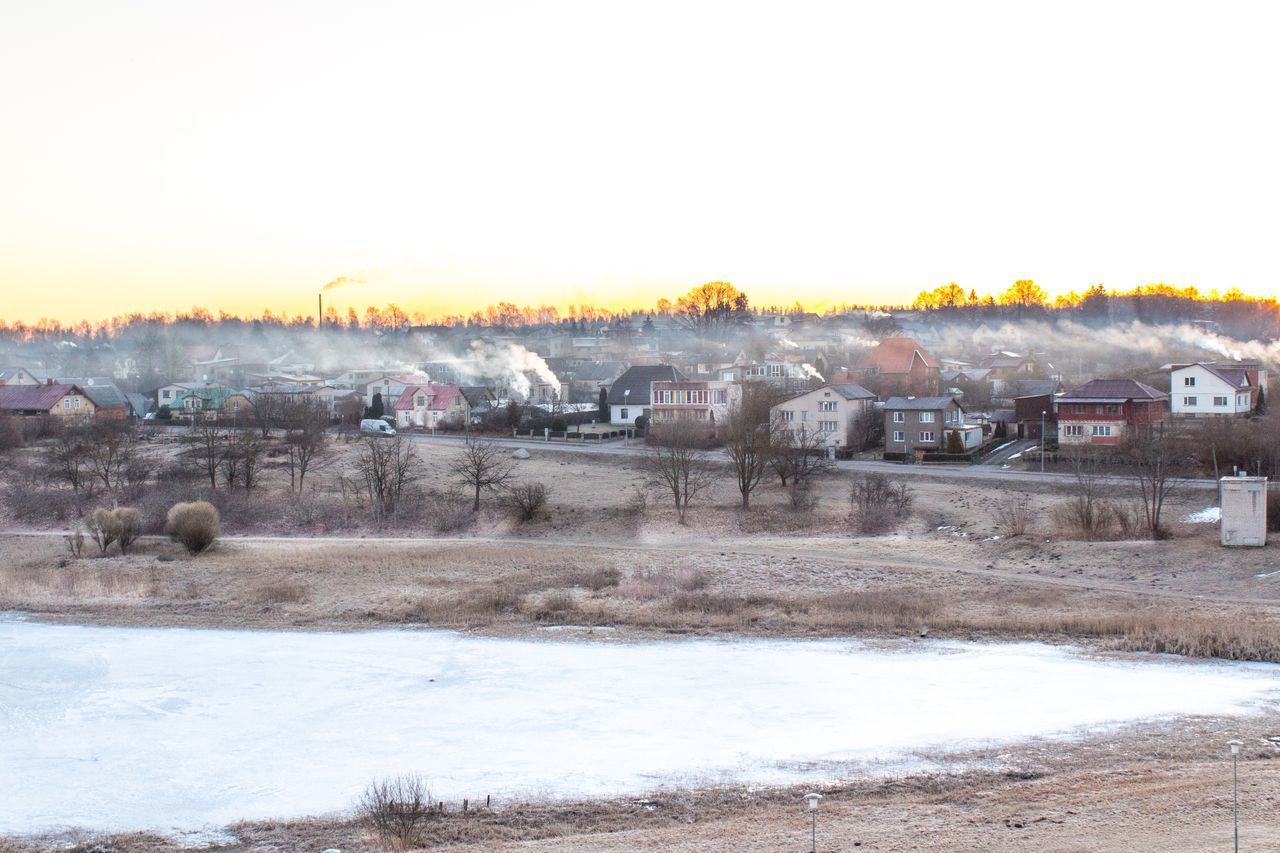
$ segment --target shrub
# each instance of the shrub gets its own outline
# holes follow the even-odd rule
[[[432,797],[424,781],[417,775],[405,775],[376,781],[368,786],[357,804],[358,815],[390,849],[401,851],[422,847],[424,826],[432,814]]]
[[[127,554],[129,549],[139,536],[141,528],[141,514],[137,509],[126,507],[120,507],[112,511],[115,520],[117,539],[122,554]]]
[[[568,426],[566,421],[562,418],[556,418],[551,421],[550,428],[552,432],[567,432]]]
[[[598,592],[604,589],[618,586],[621,580],[621,573],[617,568],[607,567],[587,570],[579,574],[573,575],[570,579],[571,585],[584,587],[594,592]]]
[[[888,477],[878,474],[869,474],[854,479],[850,491],[851,517],[855,529],[864,534],[876,534],[888,532],[896,526],[897,522],[909,513],[913,500],[913,491],[904,483],[893,483]]]
[[[997,500],[993,506],[992,510],[998,532],[1005,537],[1014,537],[1024,535],[1029,527],[1034,514],[1024,497],[1007,497]]]
[[[85,539],[83,530],[78,526],[65,535],[65,539],[68,549],[73,558],[79,559],[82,555]]]
[[[166,515],[165,532],[175,541],[180,543],[192,554],[197,554],[205,550],[214,542],[220,531],[219,527],[220,521],[217,509],[210,503],[203,501],[179,503],[173,506]]]
[[[540,482],[530,482],[518,484],[509,488],[501,501],[502,505],[514,515],[519,523],[530,522],[540,515],[545,507],[549,494],[548,488]]]
[[[91,537],[100,549],[100,553],[105,555],[109,547],[119,537],[119,528],[115,513],[111,510],[104,508],[98,508],[89,513],[84,520],[84,525]]]

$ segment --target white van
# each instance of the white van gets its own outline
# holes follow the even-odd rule
[[[380,419],[363,419],[360,423],[360,432],[368,434],[389,436],[396,436],[396,431],[387,421]]]

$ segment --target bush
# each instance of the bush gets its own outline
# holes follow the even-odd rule
[[[642,434],[645,432],[649,419],[644,415],[638,415],[635,419],[634,425],[637,432]]]
[[[1269,531],[1280,531],[1280,490],[1276,489],[1269,489],[1267,496],[1267,526]]]
[[[568,426],[566,421],[562,418],[554,418],[549,425],[552,432],[567,432]]]
[[[513,514],[519,523],[525,523],[533,520],[541,514],[547,502],[549,491],[545,485],[539,482],[518,483],[509,488],[500,503]]]
[[[215,540],[219,533],[220,518],[217,509],[210,503],[203,501],[179,503],[173,506],[166,515],[165,532],[175,541],[180,543],[192,554],[197,554],[208,548]]]
[[[85,539],[83,530],[78,526],[70,532],[66,534],[65,539],[68,549],[73,558],[79,559],[82,555]]]
[[[84,520],[84,525],[93,540],[99,546],[100,554],[105,555],[109,547],[119,537],[119,529],[115,513],[111,510],[104,508],[98,508],[89,513]]]
[[[367,788],[357,804],[358,815],[390,849],[402,851],[422,846],[424,825],[432,815],[432,797],[424,781],[418,776],[407,775],[376,781]]]
[[[862,533],[871,535],[889,532],[895,527],[898,521],[908,515],[913,501],[913,491],[904,483],[893,484],[888,477],[878,474],[870,474],[854,479],[851,487],[850,500],[852,510],[851,519],[856,530]]]
[[[996,501],[993,507],[993,514],[998,532],[1006,538],[1020,536],[1026,534],[1033,516],[1033,512],[1024,497],[1006,497]]]
[[[121,507],[112,511],[115,519],[117,538],[122,554],[127,554],[129,549],[139,536],[141,528],[141,514],[137,509],[126,507]]]

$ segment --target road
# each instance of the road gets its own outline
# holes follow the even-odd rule
[[[907,464],[874,460],[838,460],[836,464],[837,469],[865,473],[881,473],[901,476],[1011,483],[1040,483],[1066,485],[1074,481],[1072,473],[1042,472],[1024,469],[1017,461],[1005,469],[998,464],[962,465],[943,463]],[[628,443],[617,440],[602,442],[571,442],[523,437],[519,438],[493,438],[495,443],[515,449],[523,447],[532,453],[543,451],[578,453],[601,456],[639,456],[647,451],[640,439],[633,439]],[[437,435],[406,433],[406,437],[417,443],[438,443],[459,446],[466,442],[466,437],[455,435]],[[1187,479],[1179,484],[1179,489],[1216,490],[1218,484],[1212,479]],[[1132,485],[1133,477],[1106,475],[1098,477],[1098,482],[1108,485]],[[713,459],[727,463],[728,458],[723,449],[709,452]],[[1018,446],[1007,446],[1000,451],[1006,457],[1018,452]],[[1034,441],[1019,441],[1013,443],[1024,448],[1036,445]]]

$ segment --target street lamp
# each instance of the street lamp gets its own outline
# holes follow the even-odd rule
[[[1041,418],[1041,437],[1040,460],[1040,473],[1044,474],[1044,461],[1046,445],[1045,436],[1045,425],[1046,411],[1042,409]]]
[[[816,853],[816,817],[819,801],[823,795],[816,793],[807,793],[805,797],[811,817],[811,849],[812,853]]]
[[[1233,811],[1234,833],[1234,847],[1235,853],[1239,853],[1238,796],[1238,754],[1243,742],[1239,740],[1231,740],[1226,744],[1230,747],[1233,769]]]

